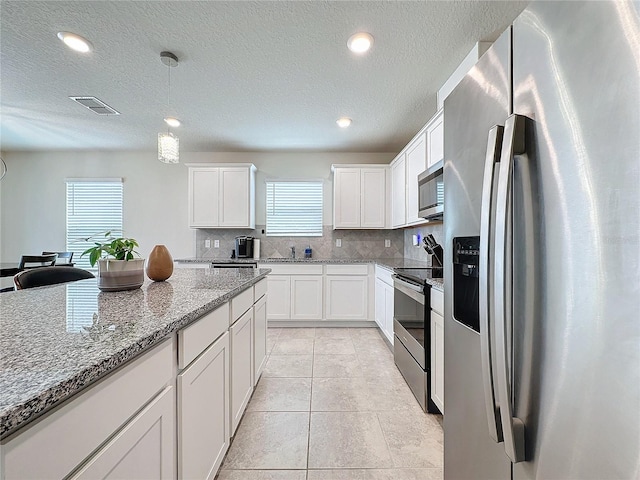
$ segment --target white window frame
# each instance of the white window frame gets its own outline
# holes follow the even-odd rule
[[[321,237],[323,233],[324,183],[322,179],[266,179],[265,184],[265,232],[266,236],[281,237]],[[277,187],[285,188],[280,193],[281,205],[277,206],[278,198]],[[295,203],[299,201],[306,204],[297,208]],[[280,215],[273,209],[281,211]],[[288,192],[286,187],[290,187]],[[305,194],[310,194],[306,198]]]

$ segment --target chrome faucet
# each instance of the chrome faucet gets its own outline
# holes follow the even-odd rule
[[[295,246],[291,246],[290,249],[291,247],[291,258],[295,259],[296,257]]]

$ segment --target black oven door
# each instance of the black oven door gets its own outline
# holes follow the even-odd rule
[[[423,370],[427,370],[426,351],[425,344],[428,340],[426,335],[425,312],[425,300],[424,285],[420,285],[398,276],[394,274],[394,333],[413,357],[419,363]]]

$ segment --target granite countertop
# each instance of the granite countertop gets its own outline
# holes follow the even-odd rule
[[[174,259],[178,263],[257,263],[261,264],[278,263],[297,263],[306,264],[310,263],[319,264],[375,264],[392,270],[395,268],[426,268],[431,267],[427,262],[423,261],[404,258],[369,258],[365,259],[339,258],[313,258],[309,259],[301,258],[286,258],[262,258],[258,259],[246,258],[227,259],[223,258],[194,258]],[[426,282],[436,289],[444,290],[444,279],[428,279]]]
[[[284,257],[280,258],[271,257],[258,259],[246,258],[233,259],[227,258],[194,258],[174,259],[178,263],[257,263],[261,264],[278,263],[299,263],[306,264],[310,263],[321,264],[367,264],[374,263],[391,269],[396,268],[424,268],[429,267],[428,263],[423,261],[401,258],[362,258],[358,259],[346,258],[313,258],[309,259],[303,258],[288,258]]]
[[[187,325],[209,311],[226,302],[267,275],[270,269],[176,269],[170,279],[164,282],[152,282],[147,279],[141,289],[121,292],[99,292],[94,278],[65,284],[4,293],[0,297],[0,437],[5,437],[38,416],[156,344],[177,330]]]

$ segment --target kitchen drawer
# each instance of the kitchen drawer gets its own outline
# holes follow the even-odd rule
[[[444,295],[442,291],[431,288],[431,309],[435,311],[441,315],[444,315]]]
[[[236,320],[242,316],[245,312],[251,308],[254,302],[254,291],[253,287],[245,290],[239,294],[231,300],[231,313],[232,313],[229,325],[233,324]]]
[[[307,264],[293,263],[273,264],[269,263],[260,265],[260,268],[270,268],[273,275],[323,275],[323,264]]]
[[[369,264],[333,264],[331,265],[326,265],[325,273],[328,275],[368,275]]]
[[[228,302],[213,311],[208,313],[193,323],[178,332],[178,365],[179,369],[184,369],[210,345],[228,329],[230,320],[229,305]]]
[[[254,303],[267,293],[267,281],[268,280],[264,279],[254,285]]]
[[[381,280],[385,283],[391,286],[393,285],[393,281],[392,274],[393,276],[393,271],[381,266],[377,265],[375,267],[375,277]]]

